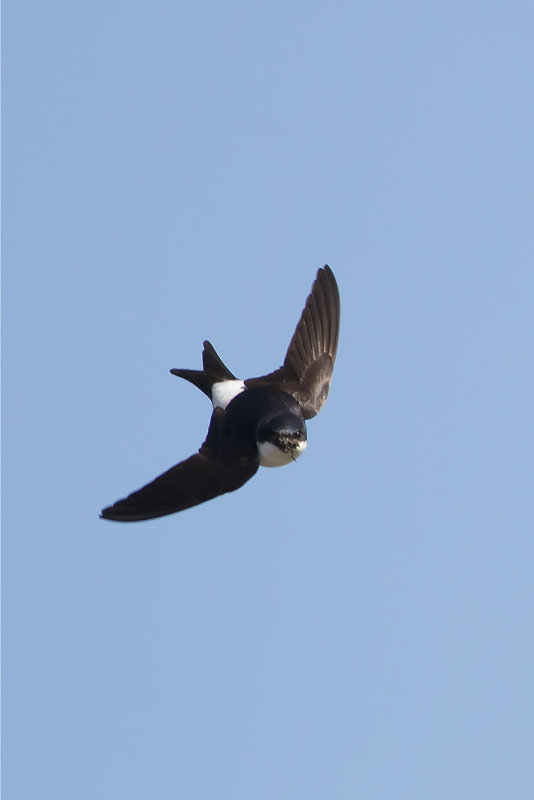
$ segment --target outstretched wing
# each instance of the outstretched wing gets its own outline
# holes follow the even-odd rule
[[[245,457],[226,452],[220,445],[220,427],[224,412],[217,408],[213,413],[207,437],[199,452],[173,467],[142,488],[101,511],[101,517],[118,521],[139,521],[166,515],[183,510],[239,488],[253,476],[258,469],[259,463],[257,458]]]
[[[340,302],[338,286],[332,271],[326,264],[319,271],[291,341],[282,367],[268,375],[244,381],[247,387],[269,384],[274,384],[295,397],[301,407],[304,418],[308,419],[316,415],[325,403],[329,391],[337,349],[340,323]]]

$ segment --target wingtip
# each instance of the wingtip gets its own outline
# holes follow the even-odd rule
[[[328,264],[326,264],[318,270],[317,277],[317,281],[319,281],[325,285],[323,282],[324,280],[330,287],[331,291],[333,291],[336,304],[339,306],[340,301],[339,296],[339,288],[334,274],[332,270]]]
[[[323,267],[319,268],[317,275],[317,277],[318,277],[323,274],[331,279],[335,282],[335,277],[333,271],[329,265],[324,263]]]
[[[148,519],[148,517],[134,515],[134,516],[123,513],[121,514],[113,511],[114,506],[110,506],[110,507],[103,509],[99,516],[99,519],[104,519],[108,521],[118,522],[122,522],[143,521],[144,519]],[[114,513],[107,513],[112,512]]]

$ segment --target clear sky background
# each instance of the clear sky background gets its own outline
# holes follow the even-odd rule
[[[534,688],[533,311],[534,285],[534,10],[531,2],[201,2],[49,1],[4,4],[4,270],[3,738],[5,799],[312,800],[461,800],[533,797]],[[331,395],[322,413],[309,423],[309,449],[296,465],[261,472],[242,490],[175,516],[127,526],[98,520],[99,511],[198,449],[207,429],[211,405],[199,391],[169,374],[170,367],[198,367],[203,339],[210,338],[232,371],[245,378],[279,367],[318,268],[327,261],[336,273],[342,297],[342,332]]]

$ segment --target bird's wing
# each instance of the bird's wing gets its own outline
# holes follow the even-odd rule
[[[118,521],[139,521],[166,515],[183,510],[239,488],[255,474],[259,465],[257,457],[242,456],[232,452],[228,452],[221,443],[221,423],[225,412],[221,409],[214,409],[207,437],[199,452],[173,467],[142,488],[101,511],[101,517]]]
[[[338,288],[333,272],[326,264],[319,271],[289,346],[283,365],[277,370],[265,376],[246,380],[245,384],[249,387],[268,384],[274,384],[295,397],[301,407],[304,418],[308,419],[316,415],[325,403],[329,391],[337,349],[340,321],[340,301]]]

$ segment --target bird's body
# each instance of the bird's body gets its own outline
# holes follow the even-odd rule
[[[102,511],[102,517],[120,521],[138,521],[177,512],[238,488],[251,478],[261,466],[271,467],[282,466],[295,460],[307,446],[306,420],[318,413],[328,394],[337,348],[340,314],[339,295],[334,275],[326,265],[318,274],[281,368],[267,375],[242,381],[236,378],[223,363],[210,343],[204,341],[203,370],[172,369],[172,373],[189,381],[202,390],[212,401],[213,411],[207,436],[198,453],[175,466],[139,490]]]

